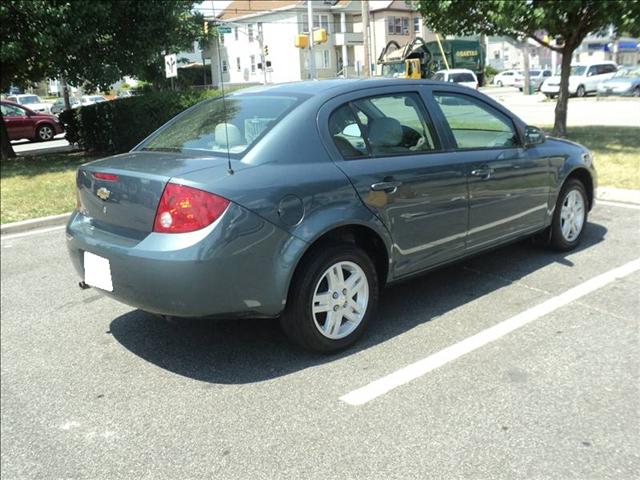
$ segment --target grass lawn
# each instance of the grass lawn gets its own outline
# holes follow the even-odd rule
[[[589,148],[594,154],[599,186],[603,186],[633,189],[640,189],[640,128],[634,127],[590,126],[567,128],[568,139],[575,141]],[[546,127],[545,132],[551,132],[552,127]]]
[[[69,212],[75,208],[75,173],[78,166],[96,158],[83,152],[19,157],[0,162],[0,223],[4,223]]]

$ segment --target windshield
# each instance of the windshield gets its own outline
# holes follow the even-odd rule
[[[529,73],[529,75],[535,77],[540,75],[540,70],[531,70]]]
[[[243,95],[241,96],[227,97],[224,102],[219,98],[205,101],[188,110],[154,134],[141,145],[142,150],[171,151],[190,151],[212,153],[228,153],[237,156],[246,150],[290,111],[302,101],[299,97],[292,96]]]
[[[26,96],[18,97],[19,103],[24,104],[28,104],[41,103],[41,101],[38,96],[34,95],[30,95]]]
[[[436,73],[433,78],[433,80],[440,81],[444,81],[445,77],[444,73]]]
[[[573,76],[582,76],[585,72],[587,67],[585,66],[572,66],[571,68],[570,75]]]
[[[394,63],[387,63],[382,65],[382,76],[387,77],[397,77],[405,75],[405,66],[404,62],[396,62]]]
[[[640,67],[632,69],[622,69],[617,71],[614,76],[616,78],[633,78],[640,77]]]

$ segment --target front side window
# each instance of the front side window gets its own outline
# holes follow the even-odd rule
[[[436,150],[431,126],[420,107],[421,101],[416,93],[404,93],[400,94],[376,96],[354,101],[339,108],[330,116],[329,129],[337,148],[345,159],[367,156],[378,157],[420,153]]]
[[[2,117],[3,116],[26,116],[26,111],[18,107],[11,105],[2,104],[0,108],[1,108]]]
[[[480,101],[466,95],[453,93],[434,92],[434,97],[452,133],[458,148],[463,149],[498,148],[503,147],[515,147],[519,145],[518,137],[512,122],[508,117]]]
[[[205,101],[192,108],[144,141],[140,146],[141,150],[183,152],[208,154],[215,153],[236,156],[240,155],[302,101],[300,97],[292,96],[243,95],[227,97],[224,101],[220,98]]]
[[[39,97],[35,95],[27,95],[19,98],[19,103],[27,105],[37,103],[42,103]]]

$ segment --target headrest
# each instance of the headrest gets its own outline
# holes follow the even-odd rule
[[[399,121],[393,118],[383,117],[372,121],[369,127],[369,140],[372,146],[377,147],[388,147],[397,146],[401,143],[403,134],[402,127]]]
[[[243,139],[240,131],[238,127],[233,124],[229,123],[221,123],[216,125],[215,130],[215,143],[220,146],[229,148],[234,146],[241,145],[245,143]]]

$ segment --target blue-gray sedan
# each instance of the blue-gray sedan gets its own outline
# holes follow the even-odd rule
[[[307,348],[327,353],[347,347],[362,335],[377,306],[379,291],[383,286],[500,245],[534,235],[556,249],[569,250],[578,245],[594,200],[596,176],[591,153],[579,144],[547,137],[483,94],[449,83],[381,79],[307,82],[258,87],[200,103],[173,119],[129,152],[83,165],[77,173],[77,208],[67,226],[68,249],[83,286],[91,286],[127,304],[159,315],[193,317],[280,317],[286,335]]]

